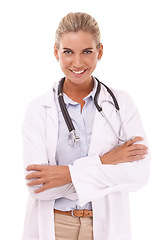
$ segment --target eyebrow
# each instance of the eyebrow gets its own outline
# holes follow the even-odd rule
[[[94,48],[91,47],[83,49],[83,51],[90,50],[94,50],[92,49]],[[74,51],[72,49],[68,48],[63,48],[63,50],[67,50]]]

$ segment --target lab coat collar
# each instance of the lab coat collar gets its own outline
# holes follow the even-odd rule
[[[94,100],[94,97],[97,89],[97,85],[98,85],[97,81],[93,78],[94,84],[94,86],[91,92],[85,97],[84,98],[84,99],[82,100],[87,101],[87,99],[92,98],[90,99]],[[74,101],[70,98],[64,93],[63,92],[64,101],[66,105],[67,109],[69,106],[70,105],[77,105],[78,103]],[[58,93],[58,84],[55,88],[55,91],[57,95]],[[61,111],[60,108],[59,111]]]
[[[56,88],[57,85],[58,87],[58,83],[56,81],[51,87],[42,97],[42,105],[46,107],[54,107],[55,105],[54,93]]]
[[[55,82],[47,92],[43,95],[42,100],[42,105],[46,107],[54,107],[55,105],[54,93],[58,87],[58,83],[60,82]],[[102,105],[102,102],[107,102],[105,101],[112,103],[114,105],[112,98],[103,85],[101,88],[101,94],[99,94],[98,101],[99,105]],[[93,90],[92,97],[94,93],[94,92]]]

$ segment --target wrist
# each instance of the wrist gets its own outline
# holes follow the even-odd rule
[[[104,164],[110,164],[110,158],[108,153],[104,154],[104,155],[100,157],[100,159],[103,165]]]
[[[111,156],[110,152],[107,153],[100,157],[100,159],[102,163],[103,164],[116,165],[116,164],[113,160]]]
[[[70,173],[69,166],[66,166],[66,180],[67,184],[72,183],[72,181]]]
[[[100,159],[102,164],[106,164],[105,157],[105,155],[101,156]]]

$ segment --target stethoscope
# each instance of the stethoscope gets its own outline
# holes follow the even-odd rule
[[[96,78],[94,79],[96,79],[98,83],[96,92],[94,98],[94,103],[97,109],[105,119],[113,132],[115,136],[120,142],[124,143],[134,138],[134,137],[130,139],[127,140],[127,138],[122,122],[120,114],[120,110],[119,105],[114,94],[113,93],[110,88],[108,88],[105,84],[101,82]],[[103,85],[107,90],[111,96],[113,100],[115,109],[120,122],[120,125],[124,135],[124,139],[121,139],[118,135],[114,129],[112,125],[106,116],[101,106],[100,107],[97,100],[101,89],[101,85]],[[63,86],[65,79],[66,78],[62,78],[59,83],[58,88],[58,99],[61,110],[62,113],[67,126],[69,131],[68,141],[70,146],[74,146],[80,139],[76,134],[75,128],[73,124],[70,116],[67,110],[66,105],[64,101],[63,94]]]

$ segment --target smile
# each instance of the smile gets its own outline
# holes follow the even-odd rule
[[[69,70],[75,74],[79,75],[85,72],[87,69],[83,69],[85,70],[77,71]]]

